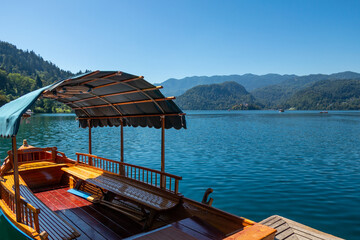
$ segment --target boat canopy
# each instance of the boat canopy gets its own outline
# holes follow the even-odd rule
[[[114,71],[95,71],[66,79],[42,88],[29,93],[6,104],[0,108],[0,137],[9,137],[16,136],[20,123],[22,115],[32,106],[39,97],[50,98],[66,104],[73,109],[79,121],[79,125],[84,128],[89,127],[120,126],[149,127],[162,128],[162,118],[165,118],[165,129],[173,128],[177,129],[186,128],[185,114],[181,110],[173,101],[174,97],[166,97],[159,91],[162,87],[153,85],[148,82],[141,76],[137,76],[122,72]]]

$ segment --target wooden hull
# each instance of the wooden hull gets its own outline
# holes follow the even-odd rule
[[[16,221],[13,184],[13,174],[10,158],[6,160],[0,170],[0,176],[2,177],[0,206],[5,215],[17,229],[33,239],[75,239],[81,236],[85,239],[121,239],[129,237],[131,239],[166,239],[167,233],[180,239],[242,239],[267,240],[274,239],[275,230],[244,218],[233,215],[199,202],[183,197],[178,191],[180,177],[133,165],[125,164],[88,154],[78,154],[77,162],[67,158],[64,154],[57,152],[55,148],[42,149],[30,147],[18,149],[21,204],[21,223]],[[72,188],[71,194],[67,191]]]
[[[5,209],[5,205],[4,207],[0,202],[0,214],[2,214],[9,224],[17,231],[21,234],[28,239],[34,239],[29,234],[25,233],[26,226],[22,226],[22,225],[16,222],[16,220],[15,215],[14,217],[12,212],[12,214],[8,212],[4,212],[3,209]],[[9,217],[10,216],[12,217]]]

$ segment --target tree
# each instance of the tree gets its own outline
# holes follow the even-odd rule
[[[7,73],[5,71],[0,69],[0,90],[6,90],[7,86]]]
[[[7,103],[8,101],[7,97],[4,95],[0,94],[0,106],[1,106]]]
[[[42,88],[43,84],[39,76],[37,74],[35,80],[35,85],[36,89]]]

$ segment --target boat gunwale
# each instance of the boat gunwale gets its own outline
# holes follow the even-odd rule
[[[9,224],[11,224],[14,228],[28,239],[34,239],[28,235],[30,234],[27,234],[25,229],[23,230],[20,228],[30,228],[26,225],[21,223],[19,223],[15,221],[13,223],[13,219],[15,219],[15,217],[13,218],[8,216],[8,214],[4,211],[3,210],[1,206],[0,209],[0,214],[2,214]],[[36,239],[37,239],[35,235],[34,237]],[[21,226],[16,226],[19,225]],[[2,204],[1,202],[0,204]]]
[[[38,232],[33,228],[29,226],[22,222],[17,222],[16,219],[16,213],[11,210],[9,206],[5,203],[2,197],[0,199],[0,210],[3,214],[3,216],[6,216],[7,221],[13,226],[14,226],[16,230],[17,230],[28,238],[31,239],[30,235],[31,237],[35,239],[41,239],[40,236],[40,232]],[[0,180],[1,187],[15,198],[15,193],[13,189],[9,189],[3,182],[4,179],[1,177],[8,175],[13,175],[13,173],[8,173],[9,169],[5,172],[0,172],[0,174],[1,182]],[[22,196],[20,194],[20,201],[24,202],[28,206],[34,210],[36,210],[38,215],[40,211],[40,209],[35,207],[30,203]],[[5,160],[1,166],[6,168],[6,164],[11,166],[11,161],[6,162]],[[11,159],[8,157],[4,159]],[[11,167],[10,170],[12,169]]]

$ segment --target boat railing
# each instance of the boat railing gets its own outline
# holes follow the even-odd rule
[[[51,161],[55,162],[56,161],[57,153],[57,148],[55,147],[48,147],[46,148],[37,148],[21,149],[17,150],[18,156],[18,162],[21,163],[25,162],[44,161]],[[12,155],[13,157],[12,151],[8,151],[8,155],[12,161]]]
[[[111,173],[120,175],[144,183],[178,194],[179,192],[179,182],[182,178],[182,177],[152,169],[135,165],[112,160],[104,158],[89,154],[80,153],[76,153],[77,157],[77,163],[88,165],[102,170]]]
[[[5,173],[12,168],[11,160],[10,160],[9,156],[7,156],[4,161],[0,168],[0,176],[3,176],[4,174]]]
[[[32,205],[21,198],[20,201],[21,220],[23,224],[24,224],[35,230],[36,232],[40,233],[39,221],[39,217],[40,209],[33,206]],[[16,206],[15,195],[5,187],[1,184],[0,185],[0,190],[1,198],[3,201],[14,214],[16,214],[16,210],[15,212]]]

